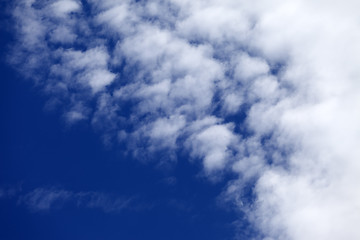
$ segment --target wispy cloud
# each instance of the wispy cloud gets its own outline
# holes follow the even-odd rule
[[[135,208],[134,203],[135,198],[129,197],[115,197],[108,194],[103,193],[99,192],[75,192],[62,189],[52,188],[37,188],[32,191],[24,195],[19,196],[18,202],[24,205],[28,208],[33,211],[49,211],[62,208],[67,205],[71,205],[80,208],[100,209],[106,213],[115,212],[119,212],[125,209],[131,209]]]

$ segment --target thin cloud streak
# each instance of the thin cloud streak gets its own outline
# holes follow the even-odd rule
[[[110,195],[99,192],[75,192],[62,189],[50,188],[37,188],[32,191],[24,195],[20,195],[18,202],[33,211],[38,212],[45,211],[49,211],[59,209],[67,205],[72,205],[78,208],[100,209],[106,213],[120,212],[121,211],[127,209],[127,210],[135,208],[134,198],[124,197],[123,198],[117,197],[111,197]]]

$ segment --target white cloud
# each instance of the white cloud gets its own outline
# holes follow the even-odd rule
[[[237,57],[236,60],[237,65],[235,67],[234,74],[234,78],[239,80],[240,81],[246,82],[252,80],[254,78],[259,76],[268,74],[269,70],[270,70],[268,65],[266,61],[260,58],[252,57],[245,53],[243,53]]]
[[[52,42],[57,43],[62,43],[64,44],[69,43],[73,43],[76,39],[77,36],[72,32],[72,30],[65,26],[57,26],[50,34],[50,38]]]
[[[359,2],[350,0],[342,1],[283,1],[275,0],[235,1],[231,0],[221,1],[151,1],[144,3],[129,1],[88,1],[95,16],[83,16],[80,1],[55,1],[57,8],[45,2],[35,9],[31,1],[20,1],[14,11],[19,38],[13,56],[13,63],[20,65],[26,75],[43,84],[46,91],[53,97],[62,99],[66,106],[65,115],[70,122],[87,118],[107,136],[113,135],[128,143],[137,156],[144,156],[138,152],[166,151],[171,159],[177,149],[187,149],[191,158],[198,158],[203,161],[204,171],[210,176],[220,171],[233,171],[239,175],[239,180],[228,183],[225,199],[235,198],[237,206],[247,213],[254,226],[260,229],[265,239],[358,239],[360,234],[355,224],[359,221],[359,196],[356,185],[360,171],[358,146],[360,135],[359,93],[360,89],[360,31]],[[240,200],[247,181],[254,181],[256,200],[250,207]],[[91,108],[88,103],[94,100],[99,104]],[[45,72],[45,76],[39,74],[39,69]]]
[[[88,84],[91,88],[94,93],[100,91],[112,83],[116,76],[116,75],[112,73],[105,69],[97,69],[86,73],[85,75],[81,76],[81,80],[85,81],[83,82],[88,82]]]
[[[172,142],[175,144],[174,141],[175,141],[177,136],[176,135],[181,128],[185,126],[185,121],[183,117],[181,116],[172,116],[171,118],[167,119],[157,119],[153,124],[149,134],[150,134],[151,138],[158,139],[166,139],[166,140],[168,144]],[[173,137],[172,141],[169,140]]]
[[[81,7],[81,3],[75,0],[60,0],[53,3],[49,6],[55,16],[60,17],[66,17],[67,14],[71,14],[70,13],[79,11]]]
[[[63,52],[59,52],[59,53],[62,58],[63,63],[69,68],[73,69],[74,70],[82,70],[88,68],[101,68],[106,67],[109,57],[109,56],[104,47],[100,46],[98,47],[92,48],[85,51],[76,51],[71,49]]]
[[[224,105],[223,107],[227,114],[233,114],[237,112],[242,104],[244,104],[244,97],[242,91],[238,90],[239,91],[230,92],[224,96],[223,102],[224,101],[223,105]]]
[[[241,9],[225,4],[213,4],[204,2],[196,6],[198,4],[193,4],[194,8],[185,13],[188,17],[178,23],[177,26],[180,35],[185,35],[188,39],[209,41],[221,44],[224,44],[224,39],[237,41],[246,37],[248,31],[251,26],[251,22],[250,20]]]
[[[235,135],[232,132],[231,125],[213,125],[198,133],[195,133],[187,142],[190,146],[193,157],[199,157],[203,158],[203,164],[206,171],[210,172],[216,170],[220,170],[224,168],[232,157],[231,149],[231,145],[236,145],[238,142]]]

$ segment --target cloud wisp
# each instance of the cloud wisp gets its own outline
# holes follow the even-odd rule
[[[360,135],[360,84],[360,19],[356,10],[360,7],[359,1],[347,0],[340,4],[336,1],[283,1],[275,0],[235,1],[231,0],[221,1],[154,0],[148,1],[115,0],[93,1],[62,0],[54,1],[18,0],[15,5],[13,12],[18,39],[8,60],[25,76],[35,81],[49,96],[48,107],[63,109],[63,116],[70,125],[88,121],[101,132],[106,143],[120,142],[127,144],[127,150],[140,160],[161,164],[176,161],[176,153],[180,150],[187,151],[190,160],[202,162],[203,172],[210,177],[231,172],[238,174],[238,179],[230,182],[221,196],[226,201],[232,201],[262,233],[260,239],[360,239],[357,224],[360,220],[360,194],[356,186],[360,179],[359,149]],[[58,200],[65,201],[70,198],[84,199],[77,194],[65,191],[47,192],[42,188],[26,199],[45,209]],[[254,184],[253,190],[254,198],[249,205],[243,198],[245,185]],[[155,159],[159,152],[165,157]]]
[[[78,208],[100,209],[106,213],[111,213],[118,212],[122,211],[126,209],[131,209],[135,208],[134,203],[134,198],[117,197],[113,197],[107,194],[99,192],[75,192],[62,189],[50,188],[37,188],[32,191],[24,195],[19,195],[18,203],[24,205],[30,210],[35,212],[39,212],[50,211],[55,209],[59,209],[67,205],[74,206]]]

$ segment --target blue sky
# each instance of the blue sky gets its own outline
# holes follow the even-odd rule
[[[141,163],[128,156],[124,156],[122,146],[110,147],[104,146],[99,135],[93,131],[92,127],[87,123],[69,127],[59,116],[61,112],[57,110],[51,111],[44,110],[44,103],[47,99],[33,83],[22,77],[5,61],[5,53],[2,57],[1,72],[1,111],[5,113],[1,119],[1,191],[12,192],[0,200],[1,212],[0,220],[1,224],[0,239],[7,239],[186,239],[232,239],[234,232],[233,222],[238,219],[238,214],[228,210],[216,201],[225,182],[211,183],[198,175],[198,166],[180,158],[177,165],[163,168]],[[65,191],[103,194],[110,201],[99,207],[76,206],[78,199],[61,200],[45,209],[37,209],[22,198],[37,189],[43,189],[50,192]],[[2,19],[6,27],[1,33],[1,52],[6,53],[13,42],[15,37],[9,23],[9,16],[3,10]],[[131,200],[128,207],[111,209],[110,205],[118,199]]]
[[[59,120],[56,112],[49,113],[43,110],[44,97],[39,94],[32,84],[18,77],[12,69],[2,65],[1,71],[4,77],[1,83],[1,110],[6,113],[1,120],[1,156],[1,182],[3,187],[16,191],[15,195],[1,200],[1,239],[123,239],[191,239],[195,238],[208,239],[228,239],[232,237],[232,223],[238,215],[220,208],[215,201],[224,183],[212,184],[196,177],[197,171],[195,166],[183,161],[172,169],[155,169],[148,165],[141,164],[128,157],[124,157],[116,148],[106,149],[101,142],[98,135],[93,132],[89,126],[68,127]],[[40,187],[56,190],[100,192],[114,199],[119,197],[134,198],[134,203],[128,208],[106,212],[99,208],[77,208],[73,201],[45,211],[32,210],[18,198]]]
[[[1,65],[1,71],[3,78],[1,82],[1,110],[5,113],[1,119],[1,185],[4,191],[15,191],[13,195],[1,199],[1,239],[153,239],[191,239],[195,238],[208,239],[231,239],[233,232],[232,222],[237,219],[237,214],[220,207],[216,202],[216,198],[225,183],[210,183],[197,176],[197,167],[182,159],[175,167],[163,169],[155,168],[125,156],[116,148],[105,148],[98,135],[86,124],[70,128],[58,118],[59,112],[44,112],[44,98],[31,83],[21,78],[9,66]],[[50,191],[97,192],[107,195],[112,203],[118,198],[134,198],[128,207],[107,212],[99,207],[76,207],[76,200],[68,200],[43,211],[34,209],[25,202],[21,201],[21,197],[39,188],[48,189]],[[9,39],[2,39],[2,43],[9,44]]]
[[[359,239],[360,197],[357,185],[359,178],[360,104],[359,66],[360,56],[359,2],[347,0],[341,6],[335,1],[280,1],[276,0],[226,1],[155,0],[145,1],[121,0],[17,0],[1,2],[1,27],[0,146],[0,239],[246,239],[252,240]]]

